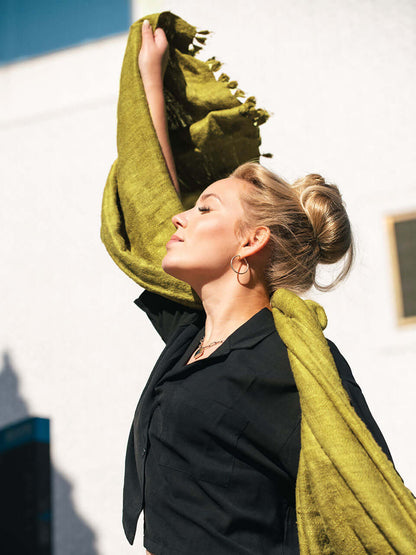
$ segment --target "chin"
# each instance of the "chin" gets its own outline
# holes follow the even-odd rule
[[[169,260],[169,256],[168,254],[162,259],[162,263],[161,265],[164,272],[173,277],[178,279],[183,280],[183,277],[181,277],[181,268],[176,264],[172,261]]]
[[[170,258],[167,254],[162,261],[162,268],[165,273],[177,279],[186,283],[191,287],[194,287],[195,275],[195,269],[191,268],[186,268],[177,260],[170,259]]]

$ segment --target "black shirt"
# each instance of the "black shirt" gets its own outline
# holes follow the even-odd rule
[[[155,555],[181,554],[226,555],[299,553],[296,524],[295,487],[300,449],[300,409],[298,393],[288,358],[286,347],[277,333],[271,311],[264,308],[236,330],[208,357],[185,365],[204,334],[204,313],[188,309],[145,291],[135,303],[145,311],[166,343],[166,347],[155,367],[144,390],[135,414],[126,455],[123,522],[128,540],[133,543],[138,516],[144,506],[144,546]],[[388,456],[388,449],[345,360],[330,340],[329,345],[344,386],[357,412]]]

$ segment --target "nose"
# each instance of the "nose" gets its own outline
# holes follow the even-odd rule
[[[181,227],[185,227],[186,225],[186,219],[185,212],[183,212],[178,214],[177,214],[172,217],[172,222],[175,227],[176,228]]]

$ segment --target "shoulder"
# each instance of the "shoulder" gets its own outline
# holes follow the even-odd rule
[[[326,338],[329,348],[334,360],[341,381],[344,388],[348,394],[353,405],[356,404],[356,409],[360,410],[361,401],[364,401],[360,387],[356,381],[351,369],[348,363],[334,342],[327,338]]]
[[[350,384],[358,386],[348,363],[334,342],[327,338],[326,339],[332,355],[340,377],[343,382],[349,382]]]
[[[349,365],[337,347],[332,341],[327,339],[328,344],[335,362],[343,386],[347,393],[351,403],[357,414],[366,425],[376,441],[391,461],[392,459],[390,452],[384,437],[368,406],[367,402],[359,385],[356,381]]]
[[[154,293],[145,290],[134,302],[138,307],[146,313],[153,326],[165,343],[167,342],[172,335],[178,328],[192,324],[200,328],[204,325],[205,317],[205,312],[202,310],[193,309]]]

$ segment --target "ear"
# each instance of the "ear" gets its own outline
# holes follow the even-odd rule
[[[270,238],[270,229],[266,226],[260,226],[252,230],[248,231],[244,238],[244,241],[241,248],[239,249],[239,253],[241,257],[246,257],[251,256],[257,253],[263,249],[268,243]]]

